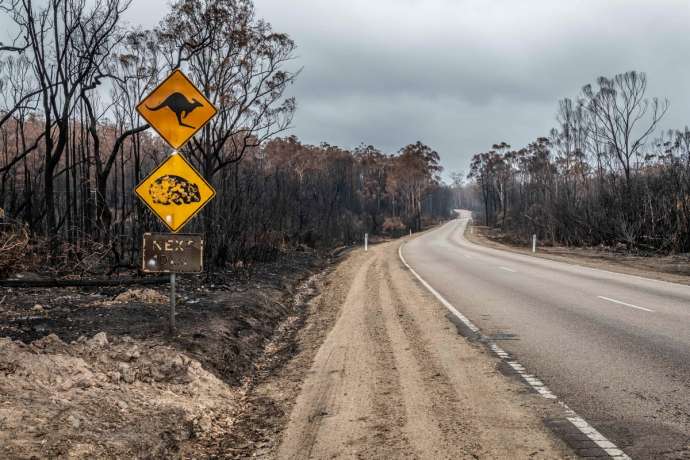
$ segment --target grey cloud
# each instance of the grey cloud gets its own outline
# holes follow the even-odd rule
[[[258,15],[271,22],[276,30],[289,33],[300,46],[293,67],[304,70],[291,90],[299,105],[293,132],[308,143],[328,142],[351,148],[364,141],[390,152],[419,139],[438,149],[447,170],[465,170],[471,155],[501,140],[519,147],[546,133],[555,123],[554,117],[558,98],[577,96],[580,87],[602,75],[610,75],[632,69],[648,72],[650,95],[668,96],[673,104],[663,126],[680,128],[687,123],[690,100],[690,66],[685,58],[690,47],[686,24],[690,23],[690,10],[686,0],[574,0],[566,2],[547,0],[518,2],[511,0],[368,0],[333,1],[311,0],[255,0]],[[165,9],[163,0],[134,1],[128,20],[148,27],[157,23]]]

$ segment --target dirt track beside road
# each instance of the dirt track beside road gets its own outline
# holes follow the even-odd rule
[[[372,246],[368,252],[354,251],[330,276],[330,287],[314,300],[335,323],[318,350],[314,342],[321,334],[309,333],[309,326],[301,344],[305,357],[315,356],[313,360],[297,356],[284,375],[270,382],[269,388],[298,389],[298,373],[305,376],[295,403],[288,403],[291,413],[279,445],[265,456],[282,459],[345,458],[571,458],[568,449],[544,427],[543,421],[555,408],[552,403],[526,391],[525,387],[498,372],[496,368],[498,361],[481,347],[467,342],[446,317],[446,309],[417,282],[399,260],[397,251],[401,241]]]

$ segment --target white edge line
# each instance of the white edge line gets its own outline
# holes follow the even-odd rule
[[[600,299],[608,301],[614,303],[637,309],[642,310],[648,312],[653,312],[655,311],[644,307],[642,307],[624,302],[614,299],[602,296],[596,296]]]
[[[631,460],[624,452],[602,435],[587,422],[549,390],[547,386],[540,380],[526,372],[525,368],[494,342],[483,335],[478,327],[462,314],[411,267],[405,259],[402,253],[404,243],[399,246],[398,253],[400,259],[405,266],[421,283],[426,289],[473,332],[480,334],[491,350],[521,376],[525,382],[544,398],[557,400],[559,404],[565,408],[568,420],[593,442],[602,449],[612,458],[623,460]]]
[[[507,267],[501,266],[497,267],[502,270],[514,273],[516,273],[516,270]]]

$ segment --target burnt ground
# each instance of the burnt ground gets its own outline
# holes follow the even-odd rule
[[[68,457],[73,458],[202,458],[206,457],[245,458],[251,455],[271,430],[270,418],[283,416],[276,407],[251,394],[253,386],[272,369],[287,361],[296,352],[293,338],[307,317],[307,300],[315,294],[318,277],[332,261],[309,252],[295,252],[281,257],[278,261],[257,266],[252,271],[226,275],[209,282],[194,276],[178,276],[177,334],[171,335],[167,331],[169,307],[167,300],[169,285],[153,288],[122,287],[92,288],[0,288],[0,381],[0,458]]]
[[[232,384],[237,384],[255,359],[260,345],[270,337],[278,323],[286,317],[291,309],[290,298],[300,282],[324,266],[324,261],[312,254],[301,252],[282,257],[279,261],[257,266],[251,273],[229,274],[209,283],[194,275],[178,275],[176,316],[177,332],[173,337],[168,332],[169,305],[168,301],[169,285],[152,288],[124,287],[90,288],[0,288],[0,298],[6,297],[0,305],[0,336],[28,343],[54,333],[65,342],[75,341],[81,336],[90,337],[102,331],[110,337],[128,336],[136,340],[153,340],[199,357],[220,379]],[[116,296],[135,291],[132,300],[118,301]],[[155,291],[159,296],[146,295],[149,290]],[[35,305],[41,305],[39,311],[34,310]],[[137,291],[142,291],[144,295],[136,295]]]

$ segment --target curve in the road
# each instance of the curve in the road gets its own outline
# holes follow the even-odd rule
[[[468,219],[458,219],[411,241],[404,247],[404,259],[432,289],[487,336],[501,341],[500,349],[520,360],[531,375],[536,375],[599,431],[633,458],[690,458],[690,287],[595,269],[470,244],[463,236]]]
[[[557,399],[556,395],[540,380],[527,372],[523,366],[495,342],[482,334],[479,328],[462,314],[448,301],[441,295],[408,264],[402,253],[403,244],[399,248],[399,256],[402,262],[419,281],[460,321],[473,332],[480,335],[481,339],[491,350],[494,354],[504,361],[536,392],[546,399]],[[559,401],[566,411],[567,420],[585,436],[612,458],[622,460],[631,459],[624,452],[595,429],[585,420],[563,402]]]

